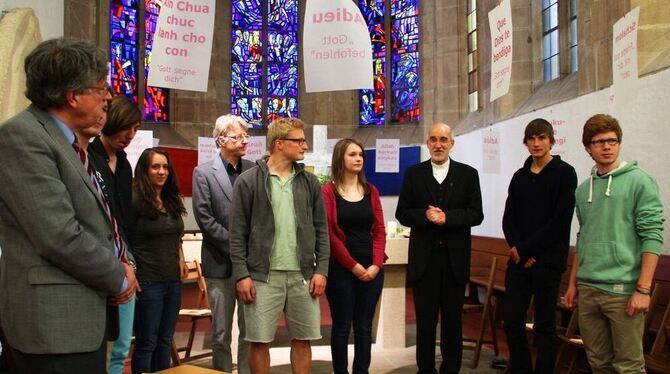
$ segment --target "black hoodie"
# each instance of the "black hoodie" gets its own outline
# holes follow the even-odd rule
[[[503,220],[503,229],[508,246],[517,248],[521,261],[517,265],[510,259],[509,266],[522,267],[531,256],[536,260],[535,267],[553,268],[562,272],[565,270],[569,244],[571,223],[575,204],[575,191],[577,184],[577,176],[573,167],[560,159],[560,155],[554,157],[538,174],[531,172],[532,157],[528,157],[523,167],[516,171],[510,182]]]

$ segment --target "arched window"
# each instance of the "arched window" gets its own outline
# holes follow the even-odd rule
[[[169,89],[155,87],[146,85],[154,33],[160,9],[159,0],[146,0],[142,2],[138,0],[110,0],[110,73],[109,82],[115,94],[122,94],[130,98],[137,103],[139,95],[143,95],[141,107],[145,121],[165,122],[169,121]],[[143,75],[140,80],[138,74],[140,61],[143,61]],[[143,43],[140,45],[139,36],[143,31],[144,37]],[[139,90],[140,81],[143,85]],[[143,2],[144,8],[139,8]]]
[[[418,0],[359,0],[358,4],[366,20],[371,37],[374,78],[374,88],[370,90],[361,90],[359,95],[360,125],[384,125],[388,123],[401,123],[416,122],[420,120],[419,90],[420,86],[419,77],[419,7]],[[387,37],[386,20],[388,16],[390,20],[390,46]],[[390,72],[390,85],[386,82]],[[390,93],[385,89],[389,85]],[[389,46],[391,53],[386,53]],[[390,107],[391,111],[386,110]]]
[[[297,38],[298,26],[298,0],[231,0],[232,24],[231,94],[231,112],[241,116],[255,127],[262,127],[278,117],[298,117],[298,42]]]

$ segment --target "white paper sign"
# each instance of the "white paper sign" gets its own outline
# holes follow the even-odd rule
[[[488,13],[491,36],[491,41],[492,45],[491,52],[491,68],[490,101],[492,102],[498,98],[508,93],[512,69],[513,43],[512,17],[510,0],[502,0],[499,6],[498,6]]]
[[[219,154],[219,150],[215,144],[215,140],[211,137],[198,137],[198,165],[208,162],[212,160]]]
[[[340,138],[336,138],[334,139],[328,139],[327,142],[327,153],[331,155],[332,155],[334,148],[336,144],[339,140],[341,140]]]
[[[613,60],[612,58],[613,83],[617,85],[629,80],[638,79],[637,34],[640,7],[636,7],[613,25]]]
[[[640,8],[636,7],[619,20],[613,26],[613,49],[612,62],[613,86],[612,111],[613,115],[618,115],[620,111],[624,111],[629,110],[630,103],[638,93],[638,65],[637,42],[637,32],[639,23],[639,12]]]
[[[148,79],[148,85],[186,90],[206,92],[207,90],[215,12],[215,0],[191,0],[187,1],[163,0],[155,32]]]
[[[356,89],[373,89],[373,79],[372,50],[370,36],[366,22],[355,2],[348,0],[307,0],[305,14],[303,40],[304,69],[306,92],[317,92]]]
[[[327,125],[313,125],[313,143],[312,147],[314,153],[325,153],[327,149]]]
[[[135,166],[141,154],[144,150],[148,148],[152,148],[153,144],[153,131],[149,130],[138,130],[134,138],[125,150],[127,154],[127,158],[131,166],[134,174]]]
[[[248,143],[246,155],[245,154],[244,158],[254,162],[259,159],[266,154],[266,136],[251,136]]]
[[[389,173],[399,173],[399,139],[376,139],[376,164],[375,171],[378,173],[382,172]]]
[[[483,146],[482,149],[483,153],[482,157],[483,163],[483,172],[491,174],[500,174],[500,138],[497,130],[484,130],[482,133],[482,142]]]

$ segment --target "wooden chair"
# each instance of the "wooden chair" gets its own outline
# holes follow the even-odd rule
[[[670,302],[668,302],[660,325],[656,333],[656,337],[649,353],[645,355],[645,366],[648,373],[670,373]],[[661,293],[659,286],[658,285],[653,289],[657,295]],[[652,319],[651,315],[651,311],[648,315],[649,319]]]
[[[472,311],[481,311],[481,317],[479,325],[478,334],[476,338],[463,338],[464,343],[474,343],[474,345],[470,344],[464,344],[464,349],[474,349],[474,354],[473,359],[471,364],[471,368],[477,368],[483,344],[493,344],[495,356],[499,354],[493,307],[492,303],[495,279],[498,258],[493,256],[485,288],[485,297],[482,304],[464,304],[463,310],[465,314]],[[484,340],[486,329],[488,323],[491,331],[491,340]],[[471,288],[470,293],[477,292],[477,290]]]
[[[181,308],[179,312],[179,321],[186,321],[191,323],[191,326],[187,345],[183,347],[177,347],[173,339],[172,358],[175,366],[183,363],[210,356],[212,355],[211,350],[197,355],[191,355],[194,338],[197,328],[197,322],[203,319],[209,319],[211,323],[212,316],[209,304],[207,286],[202,271],[201,267],[198,261],[186,262],[189,269],[188,277],[181,281],[187,283],[197,282],[198,290],[197,301],[194,309]],[[184,358],[180,357],[179,352],[184,352]]]
[[[581,368],[588,367],[583,340],[579,334],[578,317],[578,307],[575,307],[564,333],[558,335],[559,341],[556,364],[554,373],[566,373],[571,374],[579,372]]]

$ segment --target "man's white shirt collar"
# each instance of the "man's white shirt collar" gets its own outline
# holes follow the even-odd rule
[[[440,165],[436,164],[431,160],[431,165],[433,173],[433,175],[435,179],[438,183],[442,183],[446,177],[448,173],[450,164],[450,160],[448,157],[447,159],[444,163]]]

